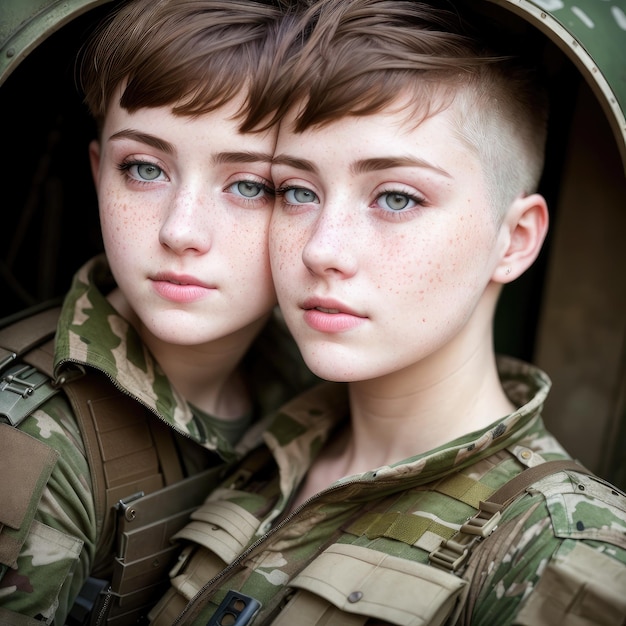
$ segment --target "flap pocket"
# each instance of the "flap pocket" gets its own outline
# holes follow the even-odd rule
[[[15,569],[18,555],[27,536],[38,506],[41,496],[59,456],[57,451],[27,434],[11,426],[0,424],[0,440],[2,444],[2,451],[0,455],[0,503],[0,562]]]
[[[216,501],[211,500],[206,502],[192,514],[192,521],[172,538],[190,540],[207,548],[219,556],[224,562],[229,563],[241,553],[254,535],[258,527],[259,523],[257,519],[242,507],[232,502],[224,500]]]
[[[291,582],[290,586],[312,593],[344,612],[378,619],[387,623],[405,626],[442,625],[455,607],[456,602],[466,583],[463,579],[428,565],[384,554],[380,552],[359,546],[336,544],[327,549]],[[302,601],[311,604],[309,594],[302,594]],[[289,606],[294,608],[298,600],[296,595]],[[281,623],[281,617],[273,623],[277,626]],[[316,620],[298,623],[315,624]]]

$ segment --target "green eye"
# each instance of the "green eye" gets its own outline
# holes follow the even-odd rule
[[[315,203],[319,201],[319,200],[315,193],[305,188],[293,188],[285,191],[284,195],[287,201],[291,204],[300,204]]]
[[[136,170],[138,175],[141,179],[148,180],[154,180],[160,176],[163,171],[158,167],[153,164],[147,163],[142,164],[138,164]]]
[[[235,184],[236,190],[241,196],[248,198],[254,198],[258,196],[264,192],[264,186],[258,183],[253,182],[249,181],[240,181]]]
[[[408,207],[411,203],[411,199],[407,195],[398,193],[389,193],[383,194],[380,198],[381,202],[385,205],[385,207],[393,211],[399,211],[404,209]]]

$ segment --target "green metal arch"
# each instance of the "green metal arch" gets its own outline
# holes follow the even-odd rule
[[[112,0],[2,0],[0,8],[0,87],[9,76],[28,55],[34,49],[43,41],[66,24],[87,11]]]
[[[619,148],[623,167],[626,172],[626,123],[624,113],[626,109],[626,0],[515,0],[485,0],[511,11],[536,27],[561,49],[577,67],[597,97],[609,121]]]

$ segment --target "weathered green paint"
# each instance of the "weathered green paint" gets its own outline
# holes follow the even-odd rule
[[[623,165],[626,170],[626,124],[624,112],[626,108],[626,0],[523,0],[488,0],[520,16],[543,32],[574,62],[597,96],[612,127],[622,159]]]
[[[111,0],[2,0],[0,8],[0,86],[28,54],[50,35],[80,15],[95,7],[111,1]]]

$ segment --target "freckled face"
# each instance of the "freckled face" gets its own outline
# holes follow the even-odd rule
[[[244,341],[256,334],[276,301],[271,279],[267,247],[267,237],[273,202],[268,186],[270,182],[270,161],[275,144],[276,132],[240,134],[231,116],[238,110],[239,101],[197,118],[173,116],[168,108],[141,109],[131,114],[114,102],[107,115],[100,145],[92,144],[91,159],[98,192],[102,230],[106,252],[115,278],[142,330],[161,341],[184,345],[195,345],[222,339]]]
[[[492,278],[502,247],[479,161],[472,151],[455,136],[450,127],[451,111],[447,110],[416,126],[407,123],[406,114],[389,112],[363,117],[351,117],[295,135],[287,118],[280,128],[272,174],[278,195],[270,231],[270,257],[279,304],[310,368],[323,378],[345,381],[367,380],[427,366],[444,357],[454,343],[469,351],[484,340],[490,324],[493,298],[483,305],[484,293]]]

